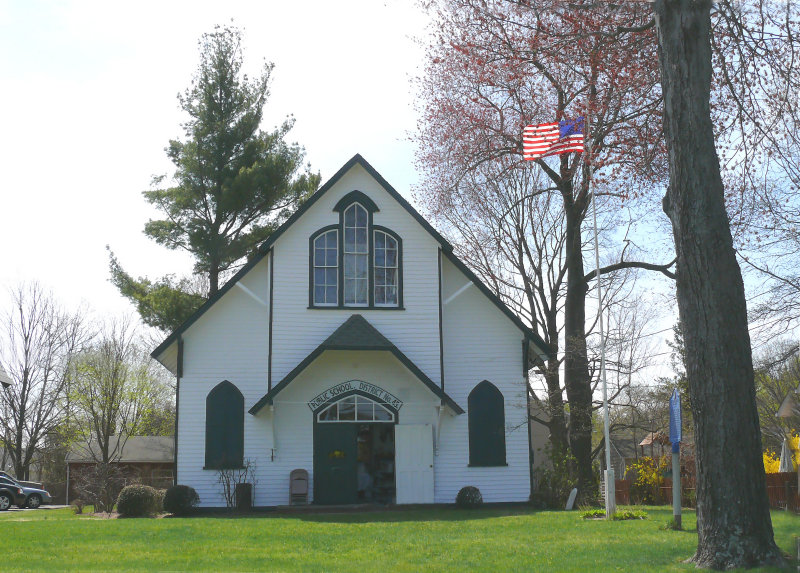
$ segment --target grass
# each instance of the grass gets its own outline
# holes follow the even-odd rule
[[[206,517],[150,519],[109,519],[73,515],[69,509],[0,513],[0,535],[5,543],[0,565],[3,571],[83,570],[204,571],[378,571],[390,569],[397,571],[676,571],[694,568],[681,562],[692,555],[697,542],[694,512],[683,512],[684,531],[663,530],[662,525],[672,517],[670,507],[647,507],[648,520],[611,521],[582,519],[579,512],[537,511],[521,508],[465,510],[450,509],[334,514],[257,515],[250,517]],[[800,517],[782,512],[772,513],[776,541],[784,552],[795,556]]]

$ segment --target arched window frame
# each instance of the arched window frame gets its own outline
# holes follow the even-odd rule
[[[505,420],[504,409],[504,398],[502,392],[491,382],[484,380],[473,388],[468,397],[469,466],[486,467],[506,466]]]
[[[333,423],[395,423],[397,419],[397,412],[386,404],[382,403],[370,396],[357,392],[353,392],[341,397],[340,397],[325,404],[315,412],[315,422],[324,424]],[[354,399],[353,418],[351,419],[342,417],[341,404]],[[372,416],[368,418],[358,416],[364,411],[359,407],[363,404],[371,404],[372,412]],[[323,419],[324,414],[332,409],[335,405],[337,409],[336,419]],[[375,419],[375,413],[380,410],[389,416],[383,419]]]
[[[205,464],[204,469],[216,469],[239,468],[243,467],[244,459],[244,398],[240,390],[228,380],[224,380],[210,390],[206,398],[205,441]]]
[[[309,243],[309,264],[310,268],[309,275],[309,306],[320,307],[339,307],[341,286],[340,251],[341,246],[339,225],[331,225],[321,229],[311,236]],[[315,279],[317,269],[323,268],[335,268],[336,284],[336,294],[333,301],[317,301],[315,295],[317,284]],[[327,236],[330,233],[334,233],[336,240],[336,258],[334,266],[317,264],[323,261],[317,261],[316,241],[323,236]]]
[[[343,305],[353,307],[364,307],[371,306],[373,299],[370,295],[371,282],[370,278],[371,268],[370,262],[373,245],[370,235],[371,219],[370,212],[358,201],[353,201],[342,212],[342,244],[341,251],[342,295]]]
[[[389,237],[395,241],[397,246],[397,257],[395,267],[389,267],[385,266],[382,268],[396,268],[396,274],[395,287],[397,287],[397,299],[395,303],[385,303],[374,302],[375,307],[382,308],[394,308],[403,306],[402,293],[402,277],[403,273],[402,262],[403,258],[402,239],[390,229],[377,225],[372,226],[373,245],[377,245],[377,234],[381,233]],[[379,286],[376,275],[379,267],[376,262],[377,256],[377,252],[376,247],[373,247],[372,256],[372,275],[371,288],[375,302],[378,300],[377,294]]]
[[[403,310],[403,256],[402,239],[392,230],[373,223],[373,213],[379,211],[377,205],[366,195],[359,191],[352,191],[338,201],[333,210],[339,213],[339,225],[329,225],[318,230],[309,238],[309,308],[318,309],[332,309],[351,308],[385,310]],[[367,302],[346,302],[345,289],[345,254],[346,233],[345,222],[346,214],[355,204],[367,212],[366,238],[367,242]],[[334,229],[338,230],[338,259],[337,264],[338,276],[336,305],[327,302],[320,303],[315,301],[315,280],[314,242],[319,236]],[[377,232],[384,233],[397,241],[397,303],[376,303],[375,237]]]

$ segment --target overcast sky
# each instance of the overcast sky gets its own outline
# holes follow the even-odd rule
[[[132,308],[108,281],[107,243],[130,273],[155,277],[169,272],[186,273],[191,267],[190,256],[164,250],[141,233],[146,220],[159,217],[141,197],[153,176],[173,172],[164,150],[168,140],[182,135],[180,124],[186,119],[175,97],[187,87],[198,64],[198,38],[217,24],[233,22],[244,29],[245,68],[255,73],[265,58],[276,65],[263,128],[270,129],[292,113],[297,123],[288,139],[304,145],[311,167],[326,180],[355,153],[361,153],[393,186],[410,199],[410,188],[417,178],[413,165],[413,147],[407,136],[416,127],[411,80],[418,72],[423,53],[413,39],[423,34],[427,17],[406,0],[309,1],[292,3],[143,1],[134,3],[76,1],[0,0],[0,169],[0,229],[0,300],[5,307],[7,287],[35,279],[52,289],[69,307],[86,300],[98,314],[132,312]]]

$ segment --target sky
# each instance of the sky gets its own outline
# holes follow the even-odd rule
[[[276,65],[262,128],[270,130],[292,114],[297,123],[287,139],[304,145],[311,167],[326,180],[358,152],[407,198],[415,181],[414,148],[408,136],[416,128],[412,79],[420,73],[423,51],[414,39],[423,36],[428,17],[407,0],[350,0],[337,2],[145,1],[134,3],[76,1],[0,0],[0,172],[0,306],[8,305],[8,289],[25,281],[39,281],[69,308],[86,302],[98,316],[132,314],[134,309],[109,282],[107,244],[131,275],[157,277],[167,273],[186,274],[191,268],[191,256],[160,247],[141,233],[146,220],[160,216],[142,197],[153,176],[173,173],[164,150],[169,140],[182,136],[181,123],[186,120],[176,97],[188,87],[199,60],[198,41],[202,34],[230,21],[244,30],[244,69],[256,74],[265,58]]]

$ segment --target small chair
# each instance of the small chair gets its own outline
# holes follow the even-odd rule
[[[295,469],[290,472],[290,505],[304,505],[308,503],[308,472],[303,469]]]

